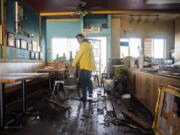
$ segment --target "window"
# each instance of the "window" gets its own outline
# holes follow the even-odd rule
[[[165,40],[163,39],[154,39],[153,42],[153,57],[158,59],[162,59],[165,58]]]
[[[129,50],[128,46],[121,46],[120,49],[121,54],[120,52],[120,58],[126,57],[129,56]]]
[[[152,55],[152,45],[153,39],[147,38],[145,39],[144,40],[144,53],[145,57],[150,57],[151,59]]]
[[[128,39],[120,39],[120,57],[122,58],[127,56],[138,57],[140,54],[139,50],[141,47],[141,39],[139,38],[130,38]]]
[[[164,39],[144,39],[144,55],[147,57],[149,57],[157,59],[161,59],[165,58],[165,52],[166,40]]]
[[[64,55],[65,55],[67,60],[71,59],[70,58],[70,52],[72,52],[72,57],[74,58],[76,54],[76,53],[79,49],[79,44],[75,38],[53,38],[52,41],[52,54],[53,52],[52,56],[53,60],[57,57],[58,54],[60,58],[61,57]]]
[[[121,58],[129,56],[129,39],[120,39],[120,58]]]
[[[141,47],[141,39],[139,38],[131,38],[130,37],[129,42],[130,56],[135,57],[137,58],[140,54],[139,50]]]

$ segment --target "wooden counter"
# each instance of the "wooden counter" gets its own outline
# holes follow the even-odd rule
[[[154,116],[155,107],[158,94],[158,88],[163,85],[165,86],[170,85],[177,86],[175,87],[180,87],[180,80],[179,78],[174,76],[170,76],[162,75],[157,73],[153,73],[142,71],[135,69],[130,68],[126,68],[126,70],[128,73],[128,90],[144,105],[147,109],[151,111]]]

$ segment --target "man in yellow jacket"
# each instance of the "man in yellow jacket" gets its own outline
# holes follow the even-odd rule
[[[82,96],[82,101],[86,101],[87,97],[87,90],[89,93],[89,97],[92,97],[92,86],[91,77],[92,71],[95,71],[95,65],[93,51],[92,45],[88,42],[85,38],[83,34],[78,34],[76,37],[80,45],[80,49],[75,58],[73,61],[72,66],[75,67],[76,67],[79,62],[80,64],[80,85],[82,89],[83,97]]]

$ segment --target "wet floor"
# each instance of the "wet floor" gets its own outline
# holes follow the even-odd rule
[[[68,110],[64,110],[57,105],[51,103],[47,100],[48,96],[45,95],[37,98],[33,98],[33,103],[35,107],[34,111],[35,110],[39,112],[35,115],[33,114],[29,114],[25,116],[18,120],[17,124],[21,128],[17,129],[11,129],[3,131],[0,131],[0,135],[148,135],[152,135],[151,131],[143,129],[140,125],[123,115],[120,110],[118,106],[121,105],[125,105],[128,109],[134,113],[139,117],[147,122],[151,124],[152,118],[148,111],[142,106],[135,102],[131,100],[122,100],[119,96],[109,95],[104,92],[102,88],[98,88],[94,90],[93,99],[85,103],[79,100],[77,96],[76,97],[76,92],[72,92],[69,95],[69,99],[64,102],[65,105],[72,107]]]

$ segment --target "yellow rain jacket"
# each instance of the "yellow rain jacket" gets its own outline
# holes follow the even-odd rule
[[[92,45],[88,42],[82,42],[80,45],[80,49],[75,58],[73,61],[72,66],[75,67],[79,61],[80,64],[80,69],[83,69],[91,71],[95,71],[95,65],[93,52]]]

